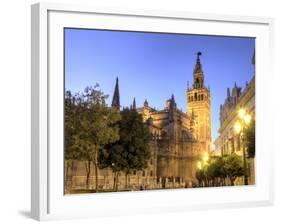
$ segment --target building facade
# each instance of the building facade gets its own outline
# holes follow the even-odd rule
[[[255,115],[255,72],[252,78],[248,83],[247,81],[244,89],[238,87],[236,83],[234,83],[234,87],[230,90],[230,88],[227,88],[227,94],[226,98],[224,102],[220,107],[220,127],[218,131],[220,135],[214,140],[215,149],[211,154],[217,156],[222,156],[230,154],[234,152],[238,155],[243,156],[242,144],[241,135],[235,132],[235,125],[239,118],[238,113],[239,109],[244,108],[254,119]],[[249,184],[255,184],[255,158],[248,159],[247,172],[249,176]],[[236,185],[243,184],[243,177],[240,178],[239,177],[235,183]],[[252,63],[255,67],[255,59],[253,54]]]
[[[175,97],[172,93],[170,100],[169,98],[166,102],[166,106],[161,110],[157,110],[150,106],[146,99],[142,107],[136,108],[136,103],[134,98],[132,108],[136,109],[138,113],[142,115],[144,124],[148,126],[151,134],[150,148],[152,156],[148,162],[148,166],[145,170],[139,171],[135,171],[129,175],[128,185],[127,188],[132,190],[136,189],[149,189],[170,188],[191,187],[197,184],[195,175],[198,161],[205,153],[209,153],[212,141],[211,136],[211,100],[210,89],[205,86],[204,79],[204,75],[200,59],[201,52],[198,52],[195,67],[193,73],[193,82],[192,87],[187,87],[186,92],[186,106],[187,110],[184,112],[178,109]],[[66,180],[66,193],[72,190],[85,188],[86,177],[84,164],[80,161],[72,161]],[[99,189],[112,189],[113,183],[113,174],[110,169],[99,170]],[[119,81],[117,77],[112,103],[112,107],[120,109]],[[125,189],[125,175],[120,174],[118,186],[120,190]],[[94,176],[90,179],[90,186],[94,186],[95,179]],[[94,169],[91,173],[94,175]]]

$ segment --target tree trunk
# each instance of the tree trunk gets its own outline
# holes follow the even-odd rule
[[[72,158],[71,163],[71,178],[70,185],[72,189],[73,177],[73,171],[74,165],[74,161]]]
[[[112,172],[114,173],[113,177],[114,175],[113,184],[113,191],[115,191],[116,183],[116,172]]]
[[[86,170],[87,174],[86,179],[86,188],[89,189],[89,183],[91,168],[91,162],[92,161],[88,160],[86,166]]]
[[[97,193],[98,191],[98,167],[96,163],[94,163],[95,175],[95,189]]]
[[[128,173],[126,171],[125,176],[125,187],[127,190],[128,186]]]
[[[68,160],[65,160],[66,165],[65,163],[64,165],[66,166],[64,178],[64,193],[66,193],[68,186],[67,188],[68,176]]]
[[[222,177],[219,177],[218,184],[218,186],[222,186]]]
[[[232,186],[234,186],[234,183],[235,179],[231,178],[230,177],[231,185]]]
[[[116,184],[115,182],[116,186],[116,193],[118,190],[118,182],[119,172],[117,172],[116,175]]]
[[[64,187],[66,191],[68,181],[69,171],[69,160],[66,160],[66,169],[64,183]]]
[[[95,160],[94,164],[95,168],[94,166],[95,170],[95,188],[97,193],[98,191],[98,166],[97,155],[97,151],[96,149],[95,156]]]
[[[65,190],[70,190],[72,187],[72,179],[73,173],[72,175],[73,164],[73,160],[67,160],[66,163],[66,170],[64,184],[64,190],[67,191]],[[71,172],[69,175],[69,171],[71,170]]]

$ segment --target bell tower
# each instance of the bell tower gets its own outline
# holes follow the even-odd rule
[[[204,80],[204,75],[201,64],[200,60],[201,52],[198,52],[195,67],[193,73],[193,83],[191,88],[187,87],[187,114],[194,119],[194,122],[196,122],[196,130],[194,130],[196,136],[198,141],[202,143],[205,146],[203,150],[206,152],[210,152],[211,148],[212,141],[211,134],[211,108],[210,89],[205,87]]]

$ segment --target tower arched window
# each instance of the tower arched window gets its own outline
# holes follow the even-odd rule
[[[196,102],[197,100],[197,94],[196,92],[194,96],[195,100]]]
[[[196,86],[199,87],[200,87],[200,81],[198,77],[196,80]]]

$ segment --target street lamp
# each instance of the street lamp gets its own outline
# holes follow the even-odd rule
[[[246,112],[246,110],[242,108],[241,109],[240,108],[238,112],[239,118],[243,118],[245,116]]]
[[[234,127],[235,132],[240,135],[242,142],[243,156],[243,160],[244,178],[244,185],[248,185],[247,165],[246,161],[246,157],[244,137],[244,129],[251,121],[251,116],[245,109],[241,108],[240,110],[239,108],[238,114],[239,118],[235,124]]]
[[[234,126],[235,132],[239,134],[241,131],[242,127],[239,121],[238,120]]]
[[[207,152],[205,152],[202,159],[204,164],[206,164],[209,159],[209,157]]]
[[[199,161],[198,160],[197,167],[200,171],[202,168],[202,163]]]

